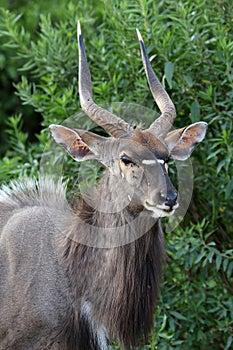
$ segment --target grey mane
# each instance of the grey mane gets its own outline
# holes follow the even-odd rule
[[[66,186],[61,179],[54,181],[53,179],[45,177],[38,180],[28,178],[20,180],[12,180],[9,185],[3,185],[0,191],[0,205],[1,209],[5,208],[5,210],[14,210],[20,209],[26,207],[38,206],[59,209],[67,209],[66,190]]]

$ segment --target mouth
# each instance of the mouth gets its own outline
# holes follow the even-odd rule
[[[173,215],[176,209],[178,208],[179,204],[177,203],[173,206],[168,206],[164,204],[160,205],[153,205],[148,202],[146,202],[145,205],[145,209],[151,212],[152,212],[152,216],[155,218],[164,217]]]

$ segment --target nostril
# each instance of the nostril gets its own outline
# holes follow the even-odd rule
[[[175,205],[177,201],[178,194],[175,190],[175,192],[164,193],[162,192],[160,193],[161,197],[165,202],[164,204],[165,204],[171,207]]]

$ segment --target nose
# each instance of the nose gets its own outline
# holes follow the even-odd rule
[[[176,191],[172,191],[172,192],[165,193],[161,192],[161,194],[160,192],[161,198],[164,202],[164,204],[170,207],[173,207],[177,202],[178,193]]]

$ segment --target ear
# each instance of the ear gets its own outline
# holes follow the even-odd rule
[[[206,133],[207,127],[207,123],[203,122],[198,122],[193,124],[192,124],[187,127],[175,130],[167,134],[165,141],[170,151],[171,155],[174,159],[181,160],[185,160],[189,158],[196,145],[198,145],[204,138]]]
[[[65,149],[71,156],[74,160],[78,161],[82,161],[91,159],[95,159],[99,160],[99,155],[97,149],[97,144],[106,140],[106,138],[96,135],[93,133],[82,130],[71,129],[64,126],[51,124],[49,127],[51,135],[58,144],[65,148]]]

